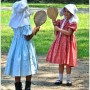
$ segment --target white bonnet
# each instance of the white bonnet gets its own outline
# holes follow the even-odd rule
[[[60,16],[63,16],[63,12],[64,8],[65,8],[71,13],[73,14],[73,18],[72,19],[76,21],[77,22],[78,22],[78,18],[76,14],[77,10],[78,11],[77,7],[73,4],[66,4],[68,5],[64,6],[65,7],[61,9],[60,14]]]
[[[14,3],[12,7],[15,12],[22,13],[28,6],[26,2],[22,1],[18,1]]]
[[[65,7],[61,9],[60,14],[62,16],[63,16],[63,12],[64,8],[68,9],[68,11],[74,15],[75,15],[78,10],[76,6],[73,4],[66,4],[68,5],[64,6]]]
[[[10,19],[9,26],[13,28],[15,28],[20,27],[25,25],[29,25],[29,24],[30,10],[28,4],[27,5],[27,0],[20,0],[22,1],[17,1],[13,4],[12,9],[13,7],[13,12],[11,18]]]

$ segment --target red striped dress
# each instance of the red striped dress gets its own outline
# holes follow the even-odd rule
[[[77,64],[77,48],[76,39],[74,34],[74,30],[75,32],[77,28],[77,23],[76,22],[68,23],[70,22],[66,20],[63,27],[64,30],[68,30],[69,28],[73,30],[73,34],[69,36],[64,34],[61,34],[60,36],[60,32],[56,32],[57,34],[56,33],[56,38],[52,44],[50,48],[46,57],[46,61],[52,63],[58,64],[61,65],[61,64],[68,65],[72,67],[75,67]],[[60,28],[63,22],[63,20],[57,20],[58,25]]]

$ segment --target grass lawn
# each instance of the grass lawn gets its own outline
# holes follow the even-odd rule
[[[87,13],[79,13],[77,14],[80,20],[79,19],[78,29],[75,33],[77,39],[78,49],[78,58],[88,58],[89,56],[89,14]],[[34,38],[33,36],[33,39],[36,49],[38,55],[46,55],[50,46],[52,43],[55,37],[53,33],[53,27],[50,19],[48,17],[46,23],[41,26],[40,30]],[[12,11],[2,11],[1,14],[1,30],[2,28],[1,33],[1,49],[2,53],[7,53],[9,49],[11,42],[12,41],[13,33],[12,29],[8,26],[8,22],[10,18],[11,12]],[[30,18],[31,26],[33,27],[35,26],[33,20],[34,13],[33,16],[32,14]],[[58,18],[61,18],[59,15]]]
[[[30,7],[35,7],[42,8],[46,8],[52,6],[56,6],[54,7],[61,8],[63,7],[67,4],[63,4],[53,3],[48,3],[44,4],[43,2],[43,4],[39,3],[28,3]],[[76,4],[77,8],[89,8],[89,5],[87,4]],[[4,2],[0,4],[2,5],[0,6],[5,7],[11,7],[13,3]]]

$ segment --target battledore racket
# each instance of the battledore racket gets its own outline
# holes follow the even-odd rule
[[[58,9],[54,7],[49,7],[47,10],[47,14],[50,19],[55,20],[56,20],[56,19],[58,15]]]
[[[46,12],[43,10],[39,10],[41,11],[36,12],[34,16],[34,22],[37,28],[38,25],[39,26],[40,26],[46,22],[47,16]]]

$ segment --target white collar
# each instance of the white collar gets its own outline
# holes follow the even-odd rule
[[[69,23],[75,22],[78,23],[79,19],[77,16],[78,15],[74,15],[73,17],[69,19]],[[66,17],[63,18],[66,19]]]
[[[69,18],[69,23],[75,22],[78,23],[78,19],[79,20],[77,16],[78,15],[74,15],[70,20]]]

